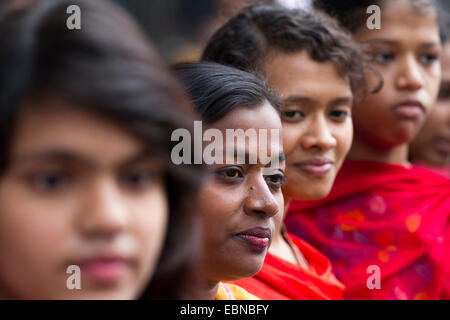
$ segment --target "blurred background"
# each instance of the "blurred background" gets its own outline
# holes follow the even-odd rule
[[[144,29],[159,49],[161,54],[171,61],[186,60],[192,60],[199,56],[203,46],[212,34],[218,28],[230,17],[245,6],[256,1],[254,0],[135,0],[113,0],[125,8],[134,15]],[[268,0],[257,2],[271,3],[276,2],[291,7],[310,7],[312,0]]]

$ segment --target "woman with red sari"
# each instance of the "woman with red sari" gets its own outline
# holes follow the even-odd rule
[[[428,170],[412,166],[408,161],[408,145],[419,130],[435,101],[438,91],[441,72],[439,58],[441,50],[437,12],[436,8],[425,2],[401,0],[396,1],[371,1],[366,5],[363,1],[353,7],[329,1],[321,1],[323,8],[333,11],[373,58],[373,65],[384,78],[384,86],[378,93],[369,95],[361,102],[354,105],[353,120],[355,131],[354,141],[347,160],[344,164],[328,197],[320,201],[292,202],[287,215],[287,225],[289,230],[314,245],[331,260],[337,276],[346,286],[345,299],[450,299],[449,246],[450,181]],[[381,6],[382,29],[369,30],[365,24],[365,8],[374,3]]]
[[[330,30],[325,26],[333,20],[321,19],[303,11],[291,10],[277,6],[257,5],[245,9],[223,26],[210,40],[204,53],[203,59],[231,65],[246,70],[256,70],[266,77],[270,86],[279,94],[283,102],[281,116],[283,128],[283,146],[287,157],[286,168],[287,181],[282,190],[286,205],[291,199],[310,200],[323,198],[329,193],[338,170],[350,148],[353,130],[350,114],[353,99],[363,77],[361,56],[349,38],[330,25]],[[307,242],[287,233],[281,225],[274,238],[261,270],[255,276],[232,282],[262,299],[343,299],[344,287],[335,277],[329,260]]]

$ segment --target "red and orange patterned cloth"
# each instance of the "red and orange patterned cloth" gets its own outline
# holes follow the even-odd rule
[[[305,202],[293,201],[289,208],[286,221],[288,231],[300,237],[315,247],[330,259],[337,278],[346,285],[345,299],[450,299],[450,180],[425,169],[417,167],[408,168],[403,166],[367,161],[346,161],[338,175],[330,195],[322,200]],[[371,274],[367,268],[374,265],[379,267],[382,287],[378,289],[368,286],[367,281]]]
[[[266,256],[264,264],[262,268],[258,274],[251,278],[242,279],[232,282],[264,300],[284,300],[288,299],[299,300],[339,300],[343,299],[344,285],[337,280],[333,273],[330,261],[323,255],[304,241],[293,236],[286,234],[294,245],[302,252],[309,265],[309,271],[298,265],[293,264],[276,256],[269,253]]]

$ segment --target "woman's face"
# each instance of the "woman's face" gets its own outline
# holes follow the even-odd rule
[[[370,30],[363,25],[355,34],[355,38],[373,58],[373,66],[382,74],[384,81],[384,87],[377,94],[369,94],[366,99],[354,107],[353,114],[356,135],[375,148],[385,150],[411,141],[421,127],[435,102],[440,82],[441,70],[439,59],[441,49],[437,16],[431,8],[413,8],[410,0],[399,0],[397,1],[385,1],[381,11],[382,28],[377,30]]]
[[[410,149],[413,160],[418,160],[423,161],[432,165],[441,166],[450,165],[450,43],[447,43],[444,47],[443,53],[441,61],[442,65],[442,79],[438,101],[432,109],[424,125],[418,135],[411,144]]]
[[[331,189],[337,173],[351,145],[353,132],[351,113],[353,96],[349,82],[340,76],[334,66],[330,63],[319,63],[311,59],[306,52],[286,53],[275,51],[268,54],[263,66],[263,70],[272,88],[281,96],[283,103],[282,117],[283,133],[283,144],[287,159],[286,169],[287,181],[283,189],[287,198],[299,200],[313,200],[325,197]]]
[[[0,294],[8,298],[29,299],[133,299],[139,295],[151,277],[162,246],[168,219],[168,208],[160,165],[145,153],[144,145],[119,127],[103,119],[72,107],[66,107],[59,101],[47,101],[39,105],[26,105],[19,117],[11,149],[11,162],[0,179]],[[77,283],[73,269],[67,269],[72,265],[80,267],[81,289],[71,289]]]
[[[219,129],[225,139],[227,129],[242,130],[254,129],[259,133],[261,129],[268,132],[267,144],[258,139],[256,148],[249,148],[249,143],[232,142],[227,138],[223,145],[227,148],[246,155],[244,164],[239,164],[235,161],[225,160],[223,164],[213,164],[209,166],[209,176],[200,191],[198,197],[198,202],[203,224],[203,248],[202,271],[208,280],[212,281],[233,280],[252,276],[258,272],[262,266],[271,240],[281,223],[284,203],[281,188],[284,178],[284,155],[282,146],[281,135],[272,137],[275,131],[279,133],[281,129],[281,122],[276,110],[267,102],[258,107],[240,107],[229,112],[226,116],[211,124],[210,128]],[[260,152],[278,160],[271,170],[261,161]],[[258,161],[249,161],[254,155]],[[267,147],[267,153],[263,150]]]

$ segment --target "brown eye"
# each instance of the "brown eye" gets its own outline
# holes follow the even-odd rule
[[[227,180],[233,180],[238,179],[243,177],[243,173],[241,168],[237,167],[227,167],[217,171],[217,174],[219,178]]]
[[[419,61],[424,64],[426,65],[430,65],[437,61],[438,60],[438,56],[435,54],[424,54],[419,57]]]
[[[298,120],[304,118],[304,116],[305,116],[303,112],[296,110],[289,110],[285,111],[282,111],[281,115],[283,119],[292,121],[294,120]]]
[[[329,115],[330,117],[339,121],[343,121],[344,120],[350,116],[350,113],[348,111],[342,110],[334,110],[329,113]]]
[[[373,61],[379,64],[385,64],[394,60],[395,57],[393,53],[389,52],[378,52],[380,53],[375,53],[371,54],[372,58]]]
[[[265,179],[267,184],[275,189],[279,189],[281,186],[285,184],[286,179],[284,174],[280,172],[281,173],[279,173],[272,175],[265,176]]]
[[[68,175],[61,172],[55,171],[49,171],[37,173],[31,176],[30,181],[32,187],[36,190],[42,192],[54,192],[62,189],[69,184],[70,180]]]
[[[133,170],[135,171],[130,171],[123,174],[120,178],[120,180],[121,184],[127,188],[132,189],[142,189],[152,184],[154,180],[153,173],[148,170]]]

